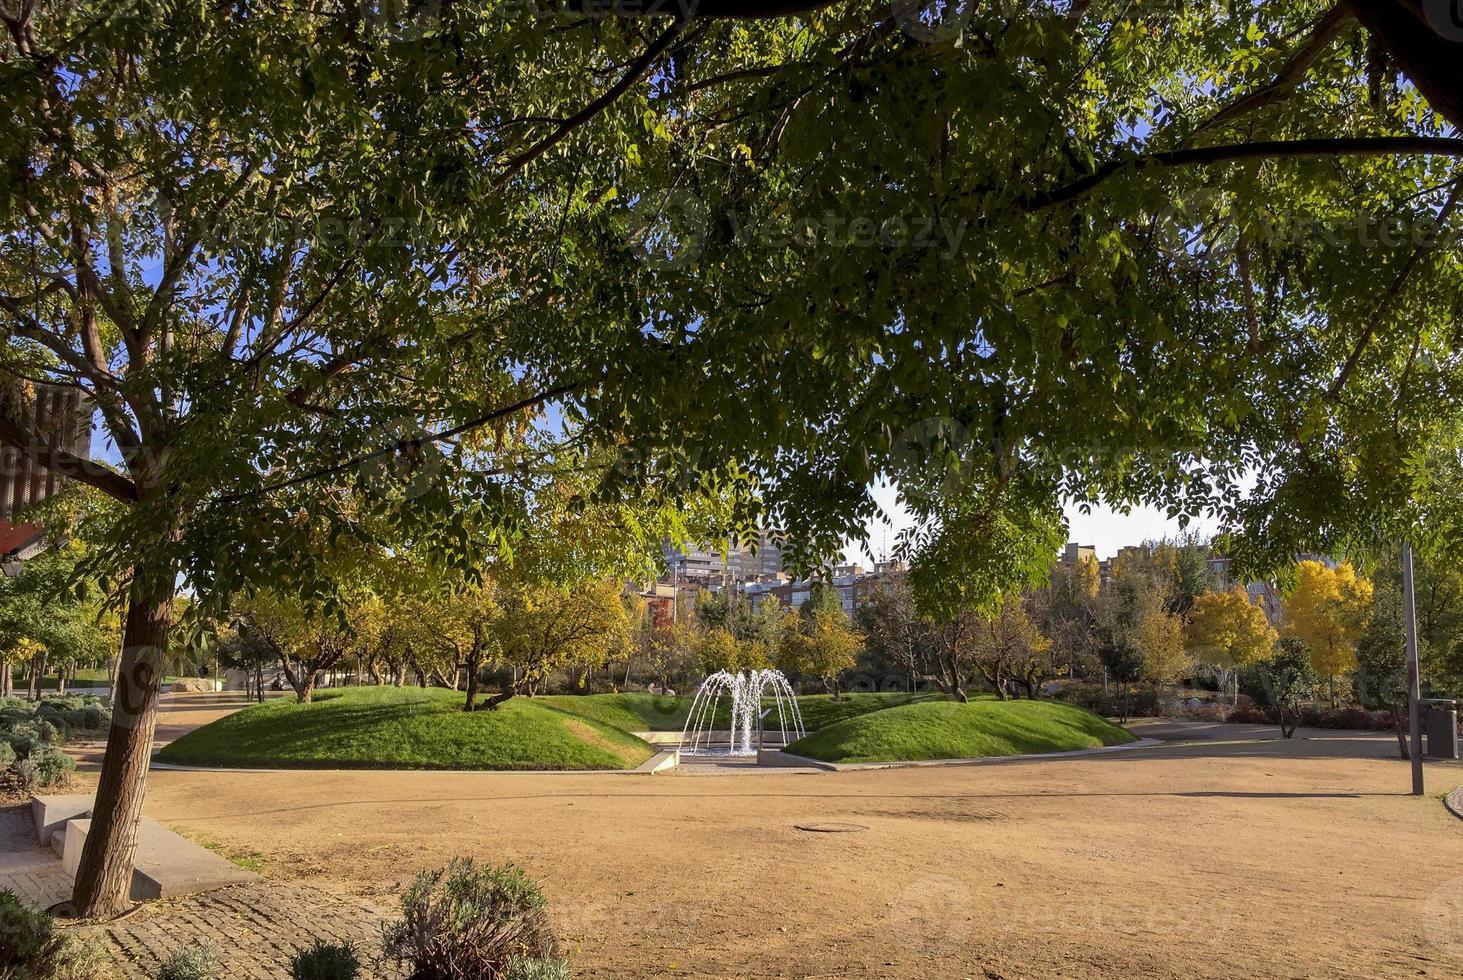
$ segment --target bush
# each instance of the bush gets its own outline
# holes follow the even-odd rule
[[[37,747],[44,744],[39,731],[34,725],[27,723],[21,723],[13,726],[7,734],[6,739],[18,757],[22,759],[28,758]]]
[[[477,867],[471,859],[457,859],[444,870],[422,872],[402,897],[404,919],[385,928],[383,944],[387,955],[411,965],[413,980],[453,980],[462,976],[488,980],[554,980],[568,976],[568,965],[557,956],[557,943],[547,920],[547,902],[538,885],[521,869],[511,864]]]
[[[174,951],[163,963],[159,971],[157,980],[221,980],[222,976],[215,947],[210,943],[206,942],[199,945],[180,948]]]
[[[1246,724],[1275,724],[1275,719],[1273,714],[1262,708],[1251,706],[1241,706],[1231,711],[1227,719],[1229,723]]]
[[[299,952],[291,962],[291,975],[294,980],[354,980],[360,970],[360,963],[353,944],[338,945],[328,944],[318,941],[312,946]]]
[[[39,787],[52,787],[66,780],[69,773],[75,771],[76,765],[73,759],[63,751],[53,746],[43,746],[31,756],[28,761],[34,764]]]
[[[5,939],[0,944],[0,976],[20,980],[109,980],[116,975],[109,959],[96,947],[55,929],[53,921],[46,913],[29,907],[10,891],[0,889],[0,935]]]
[[[7,741],[0,741],[0,772],[6,771],[14,764],[18,757],[14,750]]]
[[[515,957],[510,960],[507,971],[504,975],[504,980],[571,980],[571,973],[567,959],[542,959]]]

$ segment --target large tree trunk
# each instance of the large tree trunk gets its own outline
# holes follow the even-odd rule
[[[173,571],[166,567],[155,571],[136,569],[128,607],[112,717],[91,823],[75,879],[72,904],[77,915],[88,918],[113,917],[128,908],[136,839],[156,721],[162,667],[168,640],[176,588]]]

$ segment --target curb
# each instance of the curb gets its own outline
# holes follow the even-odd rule
[[[1463,819],[1463,786],[1459,786],[1444,796],[1443,802],[1446,809],[1459,819]]]
[[[918,760],[863,763],[830,763],[780,751],[774,753],[788,761],[764,762],[759,758],[759,764],[811,767],[829,771],[851,771],[949,766],[972,766],[1081,757],[1166,745],[1163,740],[1146,738],[1118,745],[1060,752],[953,759]],[[766,754],[772,757],[773,751]]]

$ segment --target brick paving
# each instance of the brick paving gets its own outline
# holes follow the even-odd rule
[[[43,847],[36,841],[29,806],[0,809],[0,889],[6,889],[38,907],[46,908],[70,898],[72,880],[66,874],[59,859],[49,847]]]
[[[393,911],[301,881],[265,881],[180,898],[146,903],[112,923],[74,927],[76,933],[98,943],[114,958],[123,976],[137,980],[153,980],[164,958],[180,946],[210,941],[218,950],[223,976],[229,980],[288,980],[290,961],[297,951],[319,940],[330,943],[353,943],[364,966],[362,980],[399,980],[406,975],[393,964],[379,962],[381,927]],[[0,885],[42,909],[70,899],[72,882],[55,853],[37,843],[28,805],[0,808]]]
[[[151,980],[172,949],[209,940],[218,951],[223,976],[232,980],[277,980],[290,977],[289,962],[296,952],[318,940],[333,943],[353,943],[365,967],[362,977],[398,979],[406,975],[393,965],[379,962],[381,924],[390,917],[385,911],[354,898],[342,896],[303,882],[266,882],[231,887],[183,898],[146,903],[121,919],[102,925],[79,927],[77,933],[103,945],[128,978]]]

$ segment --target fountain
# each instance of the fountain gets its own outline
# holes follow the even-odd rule
[[[783,747],[805,735],[798,704],[790,683],[779,670],[770,669],[736,673],[721,671],[708,677],[699,687],[683,730],[679,751],[693,755],[724,754],[734,756],[755,756],[765,737],[776,731],[780,737],[776,747]],[[724,741],[718,737],[715,727],[717,707],[723,695],[728,697],[731,714],[730,734]],[[771,696],[774,705],[763,711],[763,698]],[[776,728],[771,728],[763,722],[771,720],[774,709],[776,713]]]

